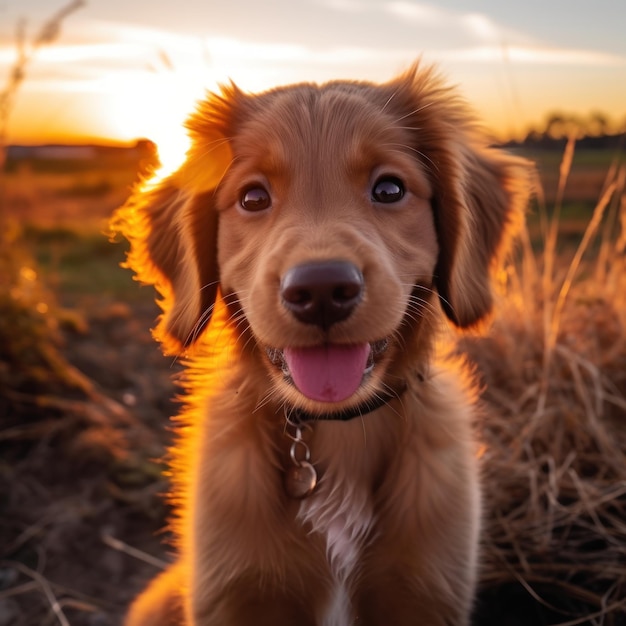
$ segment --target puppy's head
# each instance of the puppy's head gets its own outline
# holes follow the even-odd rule
[[[490,277],[521,217],[527,185],[525,163],[484,147],[462,102],[429,70],[414,69],[386,84],[335,82],[323,86],[297,85],[253,96],[232,87],[206,99],[187,123],[194,143],[182,167],[166,180],[139,190],[117,214],[116,225],[132,242],[129,262],[141,280],[155,284],[164,297],[164,312],[156,332],[169,351],[176,351],[195,342],[210,319],[218,293],[222,293],[243,342],[259,351],[282,398],[296,406],[320,412],[363,403],[393,384],[399,361],[405,362],[410,343],[427,328],[437,309],[437,296],[446,315],[459,327],[472,326],[488,315],[492,305]]]

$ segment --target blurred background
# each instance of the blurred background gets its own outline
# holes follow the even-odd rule
[[[536,192],[515,258],[500,276],[501,305],[488,334],[449,338],[453,349],[465,354],[477,371],[487,416],[479,425],[487,486],[484,561],[475,621],[477,625],[626,624],[626,219],[624,142],[626,129],[626,3],[613,0],[507,3],[494,0],[419,2],[408,0],[232,0],[228,2],[140,0],[0,0],[0,626],[48,624],[103,626],[118,624],[129,600],[173,557],[165,544],[167,508],[159,496],[168,488],[161,460],[171,439],[179,363],[162,357],[149,332],[159,311],[151,288],[141,288],[122,267],[126,246],[107,238],[107,220],[139,180],[156,168],[174,169],[188,148],[183,122],[205,92],[231,80],[250,92],[294,82],[343,78],[385,81],[419,59],[436,65],[472,106],[495,144],[536,162]]]

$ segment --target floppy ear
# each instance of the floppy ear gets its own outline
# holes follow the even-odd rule
[[[192,144],[185,161],[178,171],[161,181],[156,177],[136,189],[125,205],[116,211],[111,222],[112,231],[122,233],[131,243],[126,266],[134,270],[138,280],[155,286],[162,298],[159,302],[163,312],[154,331],[156,338],[163,343],[165,353],[177,354],[196,340],[210,319],[217,296],[219,283],[219,270],[217,262],[217,241],[218,215],[214,205],[216,189],[228,167],[232,157],[224,126],[228,101],[224,91],[221,96],[209,96],[188,123]]]
[[[159,302],[163,312],[154,331],[155,336],[163,343],[165,352],[177,353],[195,340],[209,319],[216,298],[219,279],[216,256],[217,215],[212,206],[213,192],[195,194],[184,191],[170,178],[149,189],[139,189],[114,216],[113,229],[125,235],[131,245],[125,265],[135,271],[137,279],[144,283],[154,285],[162,298]]]
[[[499,267],[521,225],[530,190],[530,165],[524,160],[514,158],[496,150],[475,146],[470,143],[460,148],[455,157],[458,161],[457,167],[441,170],[433,199],[440,249],[435,281],[445,313],[459,327],[471,327],[488,315],[492,307],[492,275]]]
[[[386,102],[397,109],[399,121],[413,133],[413,149],[422,159],[422,164],[430,178],[433,190],[432,201],[439,246],[439,256],[436,269],[435,282],[445,314],[459,327],[469,327],[479,322],[490,312],[492,305],[491,277],[521,224],[530,189],[531,163],[487,147],[464,103],[452,89],[446,86],[431,68],[421,69],[416,65],[390,84],[392,95]]]

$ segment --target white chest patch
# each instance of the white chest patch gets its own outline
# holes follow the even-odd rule
[[[304,523],[310,524],[312,531],[325,536],[328,562],[334,579],[334,592],[321,622],[325,626],[346,626],[352,623],[352,615],[349,593],[349,579],[358,567],[360,556],[374,521],[374,517],[371,502],[365,493],[354,492],[344,489],[335,488],[328,493],[321,491],[301,503],[298,517]]]

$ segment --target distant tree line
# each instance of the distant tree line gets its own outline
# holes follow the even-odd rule
[[[586,116],[554,111],[547,116],[543,127],[537,128],[531,127],[522,140],[511,140],[505,144],[510,147],[521,146],[548,149],[562,150],[569,137],[574,136],[579,147],[591,149],[616,149],[624,146],[626,139],[626,117],[621,124],[616,124],[605,113],[595,111]]]
[[[6,173],[16,172],[23,162],[28,162],[30,169],[35,172],[64,173],[87,171],[96,167],[110,166],[119,167],[137,167],[143,170],[153,169],[158,166],[158,153],[156,144],[146,139],[139,139],[132,145],[124,146],[89,144],[79,144],[63,145],[55,144],[33,145],[11,145],[6,147],[6,158],[4,169]]]

